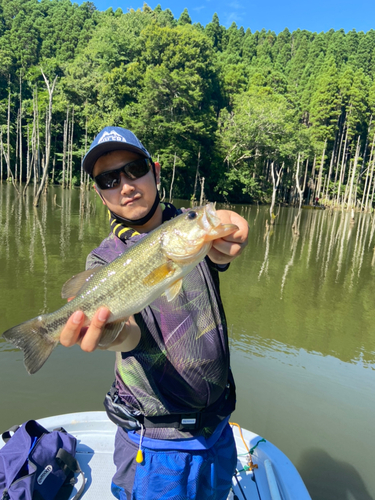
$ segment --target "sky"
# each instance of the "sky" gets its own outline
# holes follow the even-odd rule
[[[243,1],[237,0],[155,0],[150,0],[147,4],[153,9],[160,3],[163,10],[169,8],[177,19],[186,7],[193,23],[198,22],[204,26],[212,20],[212,16],[216,12],[222,25],[228,27],[234,22],[245,29],[250,28],[252,32],[263,29],[270,30],[278,33],[287,27],[291,31],[298,29],[304,29],[314,32],[327,31],[332,28],[336,30],[343,28],[346,32],[353,29],[366,32],[375,27],[375,2],[370,0],[247,0]],[[125,13],[129,8],[137,9],[142,7],[144,0],[91,0],[100,12],[110,7],[115,10],[120,7]],[[81,4],[82,0],[77,1]]]

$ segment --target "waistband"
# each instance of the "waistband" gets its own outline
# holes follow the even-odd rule
[[[146,428],[173,428],[183,431],[193,431],[202,429],[205,427],[216,427],[224,419],[234,411],[235,407],[235,387],[233,382],[229,381],[224,391],[224,396],[222,396],[222,403],[218,407],[214,404],[212,409],[206,408],[197,412],[151,416],[146,416],[137,411],[132,413],[121,401],[114,383],[105,398],[104,405],[108,416],[111,421],[127,430],[140,430],[142,426]]]

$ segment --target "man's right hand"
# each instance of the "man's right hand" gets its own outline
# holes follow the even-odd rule
[[[102,307],[97,310],[88,326],[83,326],[86,320],[85,314],[81,311],[77,311],[71,315],[60,335],[60,343],[67,348],[79,343],[82,350],[86,352],[92,352],[98,348],[107,350],[125,352],[132,350],[138,345],[141,335],[140,329],[135,321],[134,316],[131,316],[127,319],[123,329],[113,343],[109,346],[102,348],[98,345],[103,334],[105,325],[110,315],[110,311],[107,307]]]
[[[85,314],[81,311],[77,311],[71,315],[60,335],[60,343],[66,347],[70,347],[76,344],[80,345],[82,350],[86,352],[92,352],[97,348],[104,330],[104,326],[110,315],[109,309],[102,307],[95,313],[89,326],[87,327],[83,327],[86,320]]]

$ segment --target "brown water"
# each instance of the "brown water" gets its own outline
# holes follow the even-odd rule
[[[314,500],[375,499],[375,477],[373,472],[375,404],[375,287],[374,220],[368,215],[357,215],[354,225],[346,213],[303,209],[298,236],[291,231],[296,211],[282,208],[272,231],[266,232],[267,208],[235,206],[236,210],[249,221],[250,239],[247,249],[222,276],[222,293],[229,326],[233,369],[238,387],[238,404],[232,420],[268,439],[285,452],[298,468]],[[84,268],[86,255],[107,235],[107,219],[104,207],[93,193],[63,191],[59,188],[51,189],[39,208],[34,210],[30,196],[23,204],[15,197],[12,186],[4,184],[0,186],[0,333],[20,322],[42,313],[53,311],[65,303],[59,297],[62,283]],[[102,409],[102,400],[113,379],[113,354],[102,351],[86,355],[76,347],[69,349],[58,347],[41,371],[32,376],[27,375],[22,362],[22,354],[0,339],[0,430],[29,419],[70,412]]]

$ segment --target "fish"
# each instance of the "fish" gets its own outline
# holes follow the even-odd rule
[[[181,214],[153,230],[109,264],[84,271],[74,276],[63,285],[61,296],[66,299],[75,297],[55,312],[44,314],[13,327],[3,333],[3,338],[23,351],[25,368],[29,374],[34,374],[42,367],[59,342],[61,332],[70,316],[77,310],[83,311],[86,317],[84,326],[89,324],[94,314],[100,307],[105,306],[111,311],[98,346],[105,348],[113,343],[123,328],[129,316],[141,311],[164,293],[168,301],[172,301],[180,293],[183,277],[202,261],[210,250],[214,240],[229,235],[239,228],[233,224],[222,224],[212,203],[204,206],[186,210]]]

